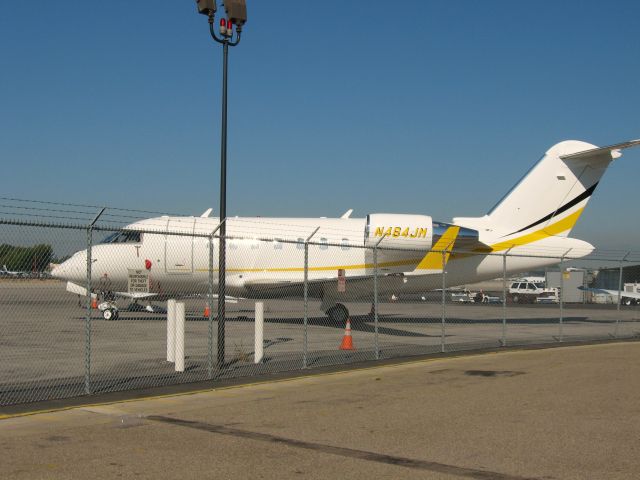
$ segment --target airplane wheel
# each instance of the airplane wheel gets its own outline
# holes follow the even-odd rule
[[[118,319],[117,318],[117,312],[113,309],[108,308],[103,311],[103,316],[104,320],[109,321]]]
[[[339,325],[345,323],[349,316],[349,312],[346,306],[342,304],[338,303],[329,309],[326,313],[330,320],[334,323]]]

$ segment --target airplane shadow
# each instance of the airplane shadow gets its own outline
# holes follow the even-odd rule
[[[378,325],[378,334],[400,337],[429,338],[440,337],[440,333],[430,334],[415,332],[402,329],[401,325],[412,326],[429,326],[438,327],[441,323],[441,318],[430,317],[424,318],[408,317],[380,314],[379,321],[385,325]],[[446,325],[466,326],[497,325],[502,324],[502,318],[485,318],[481,319],[454,317],[446,317]],[[351,327],[354,332],[375,333],[375,327],[373,317],[368,315],[350,315]],[[549,326],[558,324],[559,318],[523,317],[525,318],[507,318],[507,325],[514,325]],[[117,323],[125,321],[148,322],[161,322],[166,321],[166,317],[161,315],[147,314],[139,314],[133,315],[128,312],[121,312],[118,320],[104,323]],[[310,327],[324,327],[344,331],[345,324],[339,324],[324,316],[319,317],[309,317],[307,322]],[[611,324],[613,320],[603,320],[593,319],[583,316],[569,316],[563,318],[563,323]],[[294,318],[277,317],[265,319],[265,324],[278,324],[296,326],[302,326],[304,320],[299,317]],[[254,318],[243,315],[235,317],[227,317],[227,321],[237,323],[253,323]],[[209,318],[198,316],[187,316],[187,322],[207,322]],[[94,317],[94,320],[105,321],[100,317]],[[78,320],[84,321],[85,317],[77,317]],[[398,325],[399,328],[394,328],[389,325]]]

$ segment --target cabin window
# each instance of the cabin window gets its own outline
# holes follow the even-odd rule
[[[328,248],[328,239],[323,237],[320,240],[320,247],[319,245],[320,250],[327,250]]]
[[[341,250],[349,250],[350,246],[349,245],[349,239],[347,238],[343,238],[341,242]]]
[[[141,243],[141,238],[142,234],[140,232],[132,231],[123,231],[114,233],[106,237],[101,243],[103,244],[126,243]]]

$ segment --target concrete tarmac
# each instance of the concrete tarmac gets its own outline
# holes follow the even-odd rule
[[[186,371],[176,375],[172,364],[166,362],[166,314],[122,311],[118,321],[104,321],[94,309],[91,328],[86,325],[85,300],[67,292],[63,281],[0,281],[0,406],[84,395],[87,370],[91,376],[91,392],[98,393],[209,380],[208,362],[215,354],[217,322],[210,326],[215,335],[209,336],[209,323],[203,318],[204,298],[185,299],[188,316],[185,335]],[[380,359],[439,353],[443,342],[446,352],[485,348],[501,348],[503,335],[508,346],[592,340],[640,336],[640,306],[626,307],[619,311],[612,305],[566,305],[560,325],[558,305],[509,305],[505,311],[501,305],[447,303],[445,307],[446,325],[442,325],[443,306],[437,302],[381,302],[377,336],[369,304],[346,302],[352,313],[352,334],[357,351],[345,352],[338,349],[344,333],[344,325],[331,323],[320,309],[320,301],[310,301],[307,333],[308,351],[307,365],[314,368],[376,359],[375,346],[377,340]],[[214,377],[219,380],[301,369],[303,362],[304,329],[303,324],[304,303],[298,300],[271,299],[265,301],[264,360],[259,366],[253,363],[254,327],[253,319],[254,301],[244,300],[227,306],[226,339],[226,368]]]
[[[636,479],[640,470],[640,343],[632,342],[536,350],[511,351],[420,361],[183,395],[77,408],[0,420],[0,465],[5,479],[72,479],[133,478],[229,479],[246,478],[277,479],[373,478],[484,479]]]

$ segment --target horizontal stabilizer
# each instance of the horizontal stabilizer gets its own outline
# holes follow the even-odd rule
[[[611,157],[615,159],[621,156],[619,150],[640,145],[640,139],[638,139],[629,141],[608,146],[589,149],[578,152],[560,156],[561,159],[586,159],[601,155],[605,153],[611,152]]]

